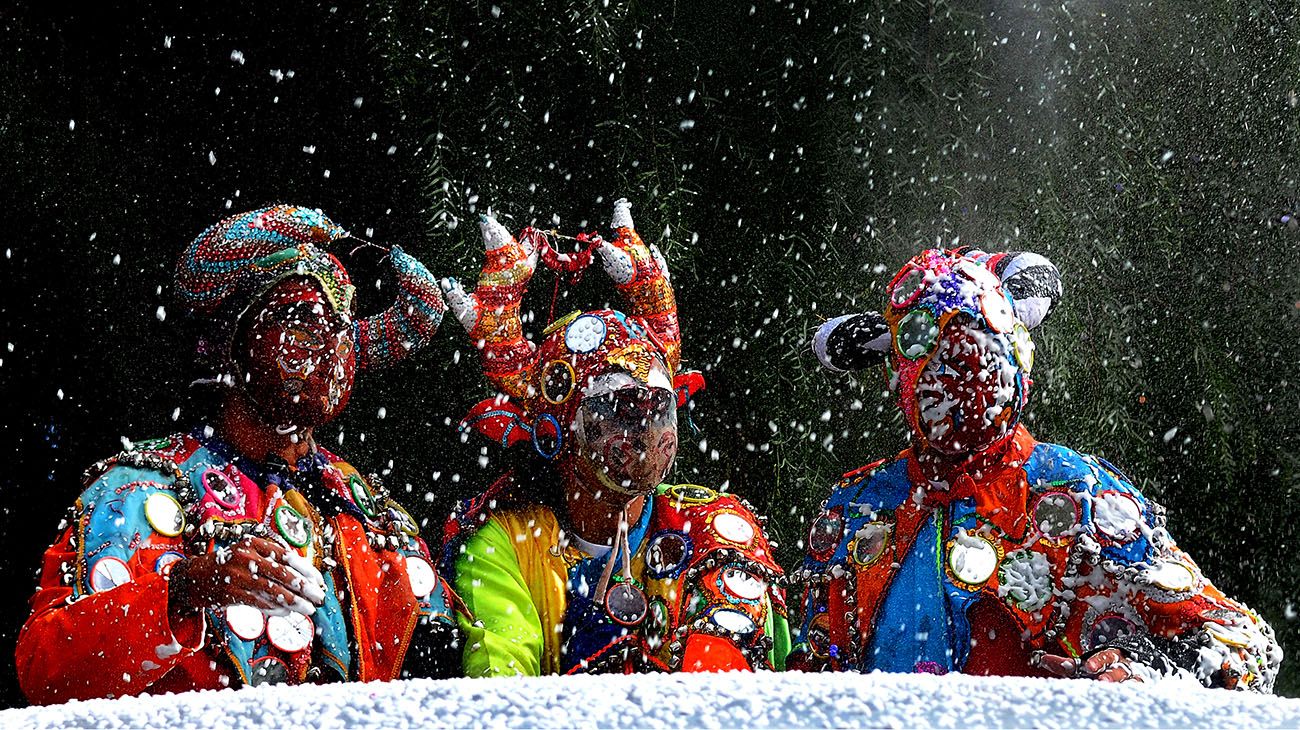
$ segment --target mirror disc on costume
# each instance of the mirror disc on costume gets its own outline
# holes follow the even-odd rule
[[[1192,570],[1184,564],[1172,561],[1162,561],[1146,569],[1145,576],[1152,584],[1163,590],[1177,592],[1184,592],[1192,590],[1196,585],[1196,579]]]
[[[661,635],[666,632],[669,622],[669,610],[664,600],[657,598],[650,602],[647,627],[651,632]]]
[[[1034,506],[1033,516],[1034,526],[1044,537],[1055,538],[1065,535],[1076,526],[1078,518],[1078,505],[1070,494],[1063,492],[1049,492],[1042,495]]]
[[[602,318],[592,315],[582,315],[576,319],[566,328],[565,339],[566,347],[572,352],[580,354],[594,352],[603,344],[607,333],[607,326]]]
[[[1022,610],[1031,613],[1038,611],[1047,606],[1053,595],[1049,562],[1043,554],[1029,550],[1021,550],[1009,554],[999,568],[999,592],[1003,594],[1008,601]]]
[[[104,557],[95,563],[90,572],[90,584],[92,591],[97,592],[105,591],[132,581],[132,577],[130,571],[125,562],[115,557]]]
[[[543,369],[541,387],[543,397],[552,404],[561,404],[567,401],[574,392],[576,383],[576,374],[573,368],[567,361],[557,360],[549,362]]]
[[[430,595],[436,587],[438,582],[436,572],[430,563],[422,557],[416,556],[407,556],[406,563],[408,577],[413,594],[418,598],[424,598]]]
[[[813,523],[809,536],[809,548],[814,558],[818,560],[825,560],[838,546],[843,536],[843,520],[840,514],[833,512],[827,512],[819,516]]]
[[[747,601],[755,601],[761,598],[766,592],[768,587],[767,582],[738,567],[727,567],[723,572],[721,580],[726,591],[738,598]]]
[[[1142,511],[1134,498],[1128,494],[1117,492],[1107,492],[1096,497],[1093,502],[1093,518],[1097,528],[1102,534],[1117,542],[1129,542],[1137,537],[1142,518]]]
[[[895,338],[897,351],[903,357],[910,360],[917,360],[931,353],[938,340],[939,330],[934,318],[928,310],[919,309],[910,313],[899,322]]]
[[[893,288],[890,297],[891,304],[897,308],[905,307],[915,301],[920,295],[924,289],[925,279],[925,271],[914,267],[904,275]]]
[[[1035,349],[1031,336],[1026,326],[1018,320],[1014,326],[1013,345],[1017,361],[1022,369],[1027,373],[1032,371]]]
[[[259,638],[267,629],[267,618],[260,609],[246,605],[237,604],[226,607],[225,612],[226,621],[231,630],[236,636],[249,641]]]
[[[291,653],[301,651],[309,646],[314,634],[314,625],[308,617],[298,613],[294,612],[284,616],[272,616],[267,619],[266,630],[268,638],[273,646],[283,651]]]
[[[850,553],[855,563],[863,567],[874,564],[883,554],[888,545],[891,530],[889,524],[878,522],[873,522],[867,524],[856,532],[850,549]]]
[[[965,278],[987,288],[995,288],[999,286],[1001,282],[986,268],[969,260],[964,260],[956,263],[955,270]]]
[[[399,504],[391,500],[387,504],[389,516],[402,532],[413,537],[419,535],[419,526],[411,515]]]
[[[272,685],[286,683],[289,678],[289,670],[286,664],[278,657],[270,656],[265,656],[250,663],[249,682],[250,686]]]
[[[155,492],[147,497],[144,503],[144,510],[147,521],[153,529],[164,536],[173,537],[180,535],[184,529],[185,521],[183,509],[179,503],[172,495],[161,492]]]
[[[297,548],[305,547],[311,541],[311,526],[305,517],[288,505],[281,505],[275,510],[274,517],[277,529],[289,544]]]
[[[710,618],[717,625],[727,631],[738,634],[747,635],[752,633],[758,628],[753,620],[744,612],[728,609],[722,609],[714,612]]]
[[[806,637],[809,647],[814,655],[823,658],[827,658],[830,644],[830,635],[828,614],[820,613],[813,618],[809,627]]]
[[[999,333],[1006,333],[1012,331],[1017,321],[1013,310],[1005,295],[998,290],[984,292],[981,297],[981,308],[986,322],[993,331]]]
[[[711,502],[717,499],[719,495],[716,491],[701,486],[688,484],[674,485],[669,490],[675,501],[692,504],[703,504]]]
[[[227,474],[216,469],[208,469],[203,474],[201,478],[206,490],[219,505],[228,509],[236,509],[241,507],[243,494]]]
[[[169,551],[158,557],[155,563],[154,568],[155,572],[165,576],[169,574],[174,564],[180,560],[184,559],[184,555],[175,551]]]
[[[1203,624],[1204,629],[1217,641],[1233,648],[1249,648],[1252,638],[1250,632],[1241,626],[1229,626],[1210,621]]]
[[[957,536],[950,542],[948,560],[948,565],[955,578],[964,584],[976,586],[982,585],[990,579],[998,568],[999,560],[998,551],[990,541],[978,535]]]
[[[349,477],[349,486],[354,502],[366,517],[374,519],[377,514],[376,500],[365,480],[358,475],[354,474]]]
[[[639,624],[646,616],[648,609],[647,599],[643,591],[628,582],[620,582],[610,587],[606,593],[605,604],[606,611],[613,620],[623,625],[628,626]]]
[[[748,520],[732,512],[719,512],[712,519],[710,524],[717,535],[727,541],[747,546],[753,539],[755,535],[755,530]]]
[[[674,531],[668,531],[655,536],[651,539],[646,552],[646,564],[652,578],[675,577],[678,572],[683,569],[690,554],[690,546],[688,540],[681,533]]]

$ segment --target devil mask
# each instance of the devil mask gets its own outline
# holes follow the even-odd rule
[[[197,354],[207,366],[223,371],[239,370],[243,376],[255,375],[253,363],[236,361],[248,357],[248,343],[235,341],[250,330],[249,314],[255,319],[271,304],[267,296],[283,282],[292,279],[299,282],[292,295],[279,293],[276,306],[288,305],[283,296],[304,298],[307,286],[314,291],[312,309],[320,309],[347,320],[351,338],[338,337],[332,347],[338,347],[342,339],[350,339],[348,350],[355,346],[355,368],[361,370],[390,366],[429,342],[439,326],[445,306],[435,279],[420,262],[394,246],[388,254],[397,291],[396,300],[388,309],[364,319],[352,320],[355,289],[344,266],[326,247],[351,238],[346,231],[317,210],[291,205],[278,205],[232,216],[203,231],[186,249],[177,265],[176,289],[197,335]],[[259,397],[264,399],[277,388],[268,379]],[[346,400],[345,394],[340,399],[336,412]]]
[[[1032,253],[988,254],[968,248],[949,251],[927,250],[904,266],[888,285],[888,306],[883,314],[874,312],[837,318],[822,325],[814,338],[814,350],[824,365],[839,372],[882,363],[914,441],[922,449],[953,457],[982,451],[1004,439],[1015,428],[1027,400],[1034,348],[1029,332],[1046,318],[1061,292],[1059,273],[1047,259]]]
[[[677,451],[676,407],[703,384],[697,373],[678,373],[680,342],[675,302],[664,257],[652,246],[647,246],[636,233],[626,200],[616,202],[613,226],[616,236],[612,243],[589,237],[606,271],[629,304],[628,313],[609,310],[570,313],[550,324],[536,346],[525,337],[518,307],[535,270],[543,240],[529,229],[517,239],[492,218],[484,217],[481,224],[487,257],[477,288],[470,294],[454,281],[443,282],[452,309],[480,349],[484,372],[500,394],[475,406],[461,424],[507,446],[529,441],[539,454],[590,482],[621,493],[640,494],[653,490],[668,473]],[[550,257],[567,266],[574,259],[550,253]]]
[[[264,421],[279,426],[315,427],[326,423],[342,411],[351,393],[356,366],[352,321],[347,312],[337,312],[313,279],[297,277],[279,281],[241,320],[232,357],[237,376]]]

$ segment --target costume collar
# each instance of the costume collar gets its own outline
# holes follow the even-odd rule
[[[292,468],[283,460],[273,456],[261,463],[240,454],[233,445],[218,435],[214,427],[204,424],[191,430],[191,436],[217,456],[233,464],[245,475],[264,488],[274,483],[284,491],[298,488],[300,484],[316,479],[331,460],[322,450],[315,448],[298,460]]]
[[[957,500],[974,498],[977,513],[1007,535],[1016,538],[1023,537],[1027,524],[1028,485],[1023,466],[1029,459],[1037,443],[1023,425],[1018,425],[1009,437],[998,444],[949,469],[936,469],[934,463],[918,458],[914,448],[909,450],[908,468],[910,480],[924,491],[924,504],[931,506],[946,506]]]

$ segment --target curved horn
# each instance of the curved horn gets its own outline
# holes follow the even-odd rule
[[[485,375],[499,391],[515,399],[525,400],[531,396],[532,357],[535,347],[524,335],[520,312],[521,302],[537,263],[538,250],[528,250],[495,219],[487,215],[481,215],[480,222],[486,257],[475,291],[469,294],[454,278],[440,283],[453,311],[479,349]]]
[[[446,307],[436,279],[421,262],[404,252],[400,247],[394,246],[390,253],[399,293],[393,305],[384,311],[356,323],[357,365],[360,370],[388,367],[402,360],[411,352],[428,344],[440,326]]]
[[[844,315],[825,322],[817,330],[813,339],[813,350],[824,367],[837,372],[860,370],[881,363],[888,354],[892,341],[889,325],[879,312],[868,312],[860,314]]]
[[[625,197],[614,202],[614,213],[611,225],[615,232],[615,241],[601,243],[597,249],[604,269],[629,304],[628,314],[641,317],[665,349],[667,364],[673,373],[677,373],[680,363],[680,346],[681,338],[676,304],[666,261],[656,245],[647,246],[636,232],[631,213],[631,205]]]
[[[1052,262],[1041,255],[1029,252],[1008,252],[991,256],[985,265],[1001,280],[1005,291],[1012,297],[1017,317],[1029,328],[1033,329],[1045,321],[1061,297],[1063,289],[1060,273]]]

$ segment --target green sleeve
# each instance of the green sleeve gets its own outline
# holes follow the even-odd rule
[[[791,641],[788,620],[785,616],[777,614],[769,604],[768,611],[768,619],[765,628],[766,634],[774,640],[769,656],[775,671],[784,671],[786,660],[791,648]]]
[[[455,588],[476,620],[472,623],[462,615],[459,620],[465,637],[463,668],[466,677],[527,675],[536,677],[540,672],[540,660],[543,644],[540,620],[518,562],[513,540],[495,520],[490,520],[467,541],[455,565]]]

